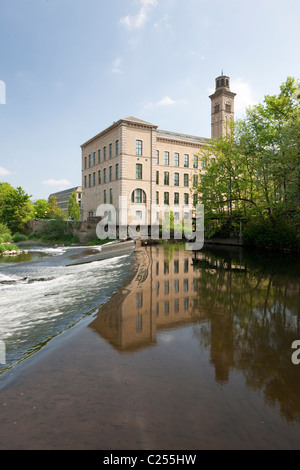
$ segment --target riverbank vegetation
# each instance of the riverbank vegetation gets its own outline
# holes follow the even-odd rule
[[[12,240],[12,236],[10,231],[7,226],[1,223],[0,224],[0,255],[14,251],[18,251],[19,250],[18,246],[13,243]]]
[[[286,248],[299,250],[300,245],[300,82],[290,77],[281,85],[279,94],[274,96],[265,96],[264,102],[246,110],[246,118],[235,122],[230,133],[219,140],[211,142],[200,156],[201,170],[198,174],[198,181],[193,190],[194,197],[205,206],[205,215],[206,237],[218,236],[227,237],[231,233],[237,233],[242,229],[244,244],[266,248]]]

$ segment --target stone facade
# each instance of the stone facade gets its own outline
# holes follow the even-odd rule
[[[176,208],[181,211],[190,210],[193,204],[192,187],[196,182],[195,178],[199,174],[199,170],[206,171],[200,165],[198,157],[201,153],[201,149],[209,143],[211,139],[161,130],[155,125],[133,117],[129,117],[120,120],[86,142],[81,146],[82,152],[82,185],[83,191],[82,220],[87,220],[98,215],[97,208],[104,204],[111,204],[117,210],[125,206],[128,210],[124,221],[117,219],[121,226],[140,220],[149,225],[155,223],[160,214],[151,211],[152,205],[169,206],[176,216]],[[216,93],[210,97],[212,101],[212,137],[217,138],[227,131],[223,128],[228,119],[232,119],[234,115],[234,100],[235,94],[230,92],[228,77],[223,76],[216,79]],[[178,217],[182,219],[185,215],[181,213]]]

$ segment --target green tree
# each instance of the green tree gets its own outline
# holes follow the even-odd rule
[[[66,219],[66,214],[60,209],[58,205],[56,196],[50,196],[48,200],[49,209],[48,216],[48,217],[53,219],[57,218]]]
[[[214,218],[224,226],[225,222],[230,228],[236,219],[241,219],[262,224],[266,221],[269,225],[274,227],[283,221],[293,225],[299,223],[300,163],[300,137],[299,82],[289,76],[285,83],[281,85],[279,94],[274,96],[266,96],[263,102],[247,110],[245,119],[238,121],[233,125],[231,134],[209,144],[200,158],[206,167],[205,174],[200,173],[199,183],[196,192],[199,199],[205,206],[206,217],[210,220]]]
[[[35,203],[35,214],[36,218],[41,219],[48,218],[49,213],[50,211],[50,207],[46,199],[38,199]]]
[[[74,191],[71,195],[69,199],[68,206],[68,216],[72,218],[77,221],[80,220],[80,216],[81,216],[80,212],[80,208],[78,202],[77,203],[77,198],[76,191]]]
[[[20,187],[14,188],[6,183],[0,183],[0,221],[6,225],[10,229],[12,233],[25,231],[24,230],[26,226],[26,222],[32,218],[34,213],[34,207],[29,195]]]

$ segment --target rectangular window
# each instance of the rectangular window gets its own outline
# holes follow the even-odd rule
[[[142,180],[142,164],[136,164],[136,179],[138,180]]]
[[[117,140],[116,143],[116,156],[119,156],[119,140]]]
[[[189,195],[190,194],[186,193],[184,195],[184,205],[188,205],[189,203]]]
[[[165,151],[167,152],[164,152],[164,165],[169,166],[169,152]]]
[[[103,182],[106,183],[107,177],[107,171],[105,168],[103,171]]]
[[[177,274],[179,273],[179,260],[174,260],[174,273]]]
[[[198,168],[198,156],[196,155],[194,155],[193,160],[193,168],[196,169]]]
[[[207,165],[207,161],[206,158],[203,158],[202,163],[202,168],[205,169]]]
[[[93,186],[96,186],[96,174],[97,173],[93,172]]]
[[[89,187],[91,187],[91,174],[89,174]]]
[[[114,190],[110,189],[110,204],[113,204],[113,191]]]
[[[198,202],[198,194],[196,193],[194,194],[193,195],[193,203],[194,207],[196,207]]]
[[[156,150],[156,164],[159,164],[159,152],[160,151]]]
[[[177,205],[179,204],[179,193],[175,192],[174,195],[174,204]]]
[[[142,211],[136,211],[136,219],[142,219],[143,213]]]
[[[105,205],[107,201],[107,197],[106,190],[104,190],[104,201]]]
[[[99,170],[98,173],[98,183],[100,186],[101,182],[101,170]]]
[[[107,157],[106,147],[104,147],[103,150],[104,161],[106,161]]]
[[[93,152],[93,166],[97,165],[96,164],[96,152]]]
[[[164,203],[165,205],[169,205],[169,192],[164,192]]]
[[[195,189],[198,185],[198,175],[193,175],[193,186]]]
[[[85,174],[84,179],[84,187],[87,188],[87,177]]]
[[[167,185],[168,187],[169,183],[169,172],[164,172],[164,185]]]
[[[89,169],[91,166],[92,157],[90,153],[89,158]]]
[[[188,174],[184,174],[184,187],[189,187],[189,176]]]
[[[112,143],[110,143],[109,146],[109,157],[111,160],[112,156]]]
[[[116,180],[120,179],[119,178],[119,164],[116,164],[115,171],[116,176]]]
[[[174,173],[174,186],[179,186],[179,173]]]
[[[142,154],[143,149],[142,148],[142,141],[140,140],[136,140],[136,155],[137,155],[141,156]]]
[[[87,157],[84,157],[84,169],[87,169]]]
[[[101,151],[99,148],[98,153],[98,163],[101,163]]]
[[[159,192],[156,192],[156,204],[159,205]]]
[[[156,171],[156,184],[159,184],[159,171]]]
[[[174,292],[177,293],[179,292],[179,279],[175,279],[174,282]]]
[[[189,261],[186,257],[186,259],[184,259],[184,273],[188,273],[189,269]]]
[[[112,166],[110,166],[109,169],[109,182],[113,181],[112,180]]]
[[[189,155],[185,154],[184,157],[184,167],[187,168],[189,167]]]
[[[179,153],[175,153],[174,156],[174,166],[178,167],[179,165]]]

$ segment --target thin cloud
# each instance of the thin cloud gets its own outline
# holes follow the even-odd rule
[[[117,58],[113,63],[112,69],[112,73],[122,74],[121,66],[122,62],[122,59],[121,58]]]
[[[132,30],[139,29],[143,28],[145,24],[148,20],[149,18],[149,14],[152,8],[157,6],[158,4],[158,0],[140,0],[137,2],[141,5],[140,9],[136,15],[128,15],[120,19],[121,24],[123,24],[128,30]]]
[[[149,102],[146,106],[147,108],[156,107],[162,107],[173,106],[179,104],[186,103],[186,101],[184,100],[175,100],[169,97],[170,96],[166,96],[157,102],[153,103],[154,102]]]
[[[6,176],[11,174],[12,173],[8,170],[2,167],[0,167],[0,176]]]
[[[71,183],[66,179],[58,180],[52,179],[50,179],[42,182],[44,183],[42,184],[52,186],[67,187],[71,186]]]

